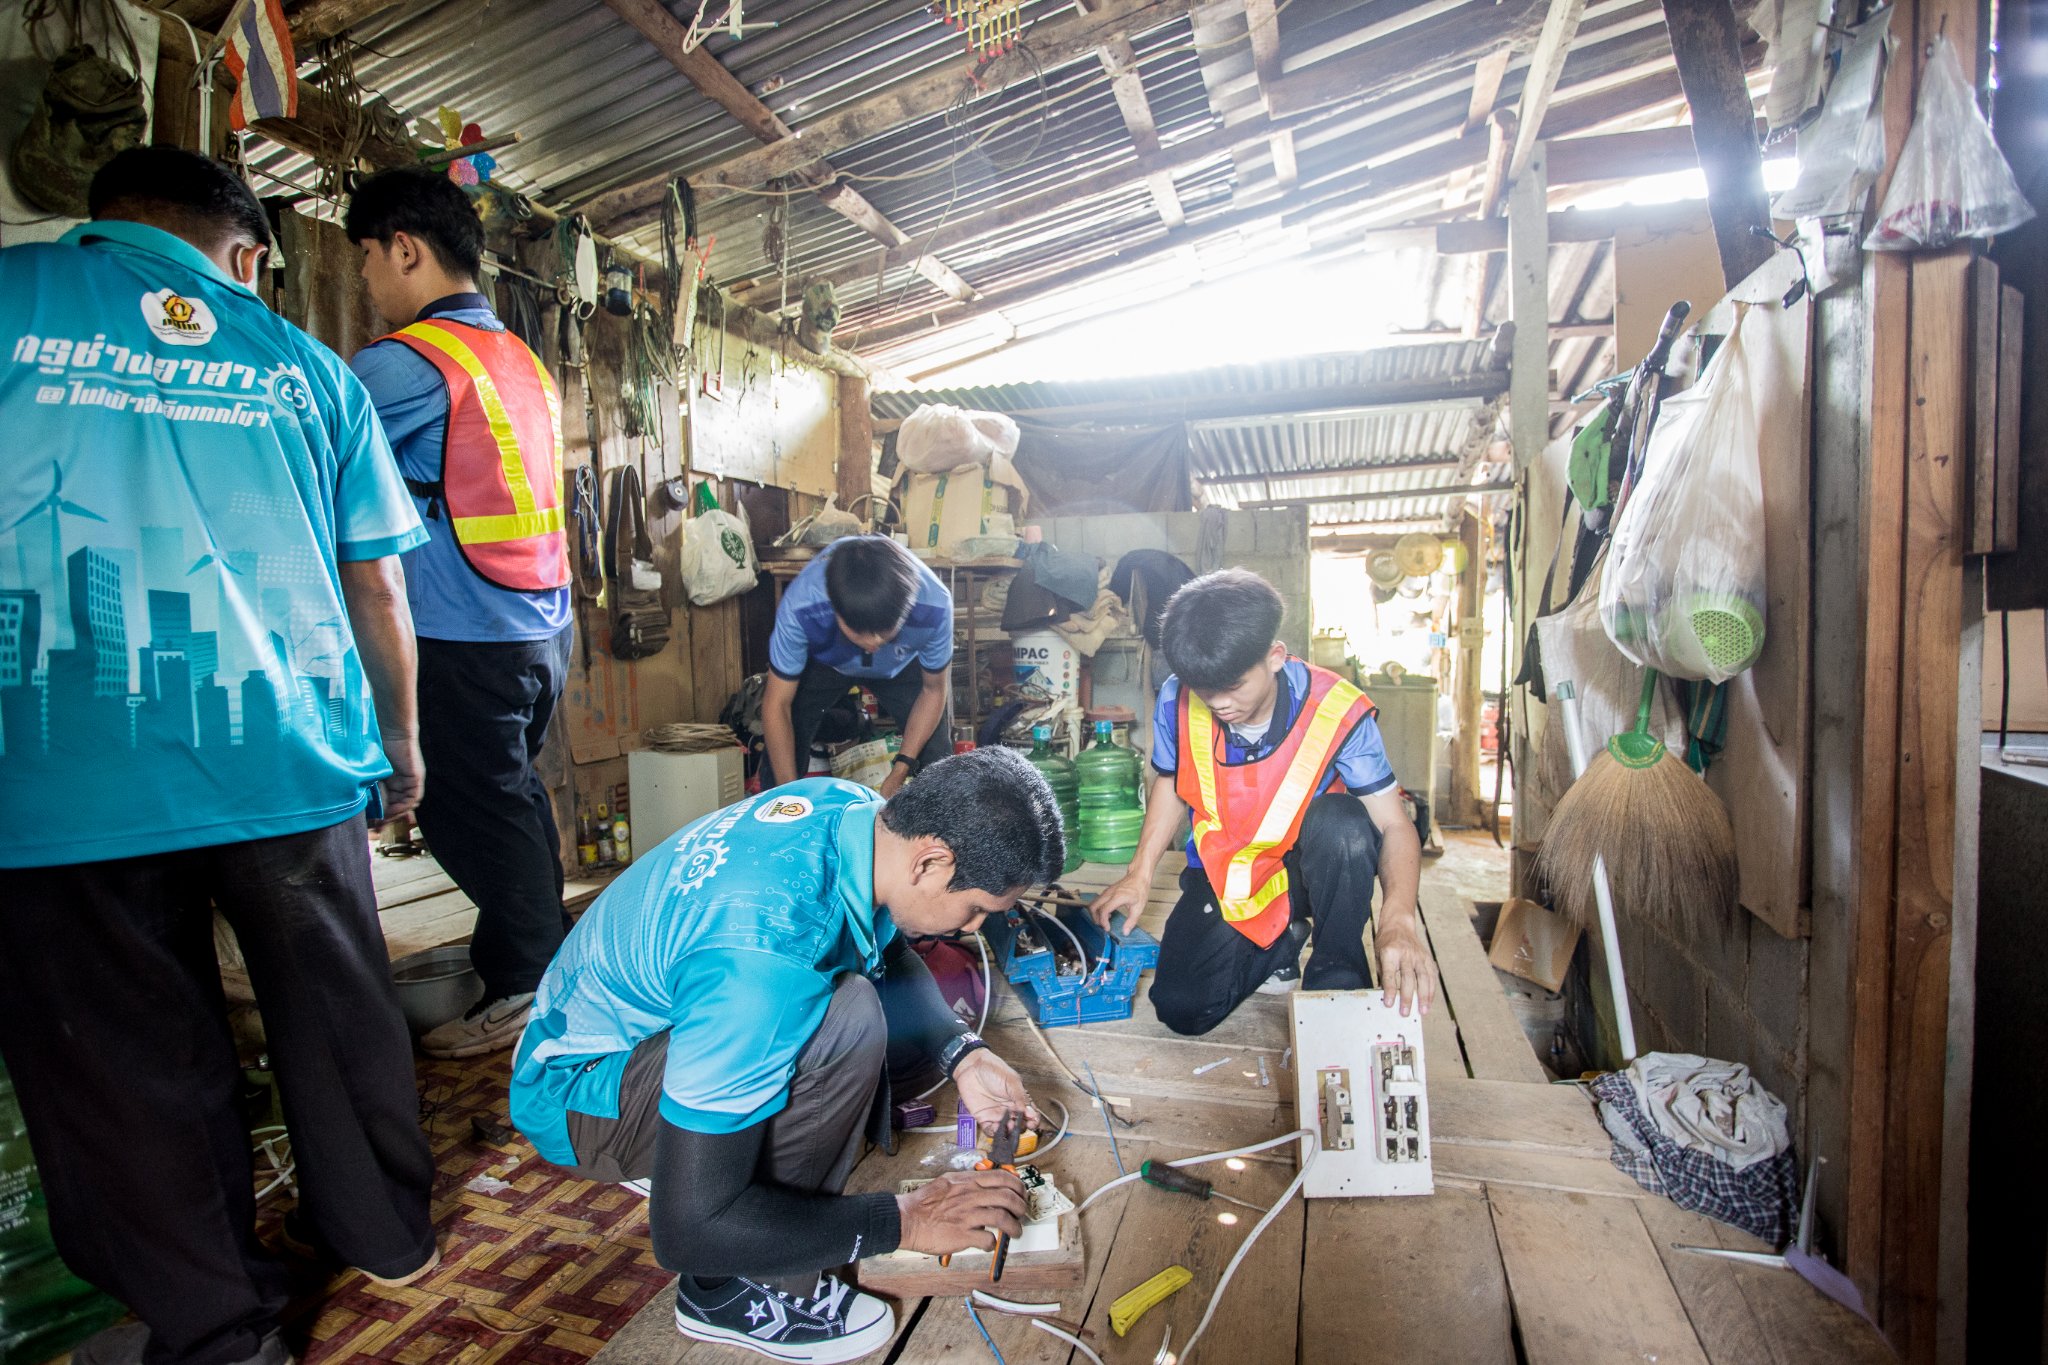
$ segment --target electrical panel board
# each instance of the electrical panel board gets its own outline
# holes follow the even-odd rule
[[[1317,1132],[1320,1148],[1304,1183],[1304,1195],[1313,1198],[1425,1194],[1433,1192],[1423,1040],[1420,1017],[1383,1004],[1379,990],[1298,992],[1292,995],[1292,1035],[1298,1124]]]

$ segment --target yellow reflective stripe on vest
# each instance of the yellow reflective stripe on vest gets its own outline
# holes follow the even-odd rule
[[[537,353],[530,351],[549,411],[555,453],[557,451],[556,468],[560,470],[560,453],[565,449],[562,422],[562,409],[559,394],[543,362]],[[566,502],[563,486],[563,476],[558,473],[554,500],[558,506]]]
[[[535,513],[535,500],[529,483],[518,440],[495,383],[474,351],[444,328],[423,322],[404,329],[402,334],[430,344],[454,361],[471,379],[498,449],[502,473],[517,515],[530,515]],[[458,519],[457,534],[462,537],[461,525],[466,521],[492,522],[500,518]],[[515,537],[501,536],[496,539],[510,539]]]
[[[564,525],[563,508],[558,506],[520,513],[453,518],[453,524],[457,537],[463,544],[474,545],[511,541],[560,532]]]
[[[1286,838],[1302,808],[1313,795],[1316,781],[1333,753],[1338,727],[1362,693],[1351,685],[1339,681],[1325,694],[1311,719],[1308,730],[1252,840],[1236,852],[1227,863],[1219,904],[1226,920],[1236,922],[1256,917],[1289,886],[1284,867],[1256,889],[1250,884],[1255,861]],[[1190,693],[1190,732],[1200,793],[1211,819],[1196,822],[1195,839],[1199,851],[1203,834],[1221,828],[1221,813],[1217,808],[1214,766],[1213,721],[1206,705]]]

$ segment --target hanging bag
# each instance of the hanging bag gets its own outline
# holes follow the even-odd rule
[[[612,619],[610,653],[623,662],[651,657],[666,647],[669,639],[669,615],[661,600],[661,576],[652,561],[652,546],[645,526],[645,495],[637,467],[629,463],[618,470],[606,514],[604,561]]]
[[[1941,33],[1933,42],[1911,128],[1876,222],[1863,243],[1867,250],[1940,250],[1962,239],[1990,237],[2009,231],[2035,217],[1998,147],[1948,39]]]
[[[1696,386],[1664,401],[1647,443],[1641,475],[1618,515],[1601,579],[1600,608],[1606,633],[1627,658],[1676,678],[1723,682],[1753,664],[1764,643],[1766,592],[1763,493],[1758,462],[1758,425],[1743,359],[1742,332],[1749,307],[1737,304],[1736,322]]]
[[[707,606],[751,590],[758,580],[759,570],[743,505],[740,516],[723,511],[706,483],[700,481],[695,496],[697,510],[683,529],[681,569],[685,589],[692,605]]]
[[[78,218],[88,217],[88,188],[95,173],[118,153],[143,143],[148,131],[148,90],[139,74],[140,58],[126,20],[110,0],[91,5],[75,0],[70,4],[40,7],[29,21],[37,55],[42,57],[44,29],[61,18],[69,29],[70,44],[50,58],[50,75],[9,155],[15,191],[25,201],[52,214]],[[85,39],[88,9],[97,12],[109,56]],[[126,63],[110,51],[118,44]]]

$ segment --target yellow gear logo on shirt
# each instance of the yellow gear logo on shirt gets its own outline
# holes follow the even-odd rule
[[[174,345],[192,346],[203,345],[210,341],[217,331],[217,323],[211,310],[203,300],[186,297],[166,288],[143,294],[139,303],[145,321],[155,336]]]
[[[806,798],[794,796],[771,797],[754,812],[754,819],[764,823],[787,823],[799,820],[809,815],[813,808],[812,803]]]

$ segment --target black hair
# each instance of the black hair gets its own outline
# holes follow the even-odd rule
[[[445,175],[424,169],[400,168],[378,172],[362,181],[350,197],[344,220],[345,234],[354,245],[372,239],[388,247],[397,233],[402,231],[426,243],[441,266],[450,273],[476,280],[481,269],[485,238],[483,226],[467,194]]]
[[[825,570],[827,596],[835,612],[852,631],[892,636],[901,629],[917,599],[919,584],[919,566],[909,551],[886,535],[848,537],[834,543]]]
[[[906,840],[929,835],[941,839],[953,854],[956,870],[948,890],[978,890],[995,895],[1056,880],[1065,861],[1064,835],[1057,801],[1045,778],[1019,752],[1003,747],[987,747],[951,756],[923,768],[885,804],[880,818],[889,830]]]
[[[223,162],[166,144],[128,148],[108,160],[94,175],[87,193],[90,217],[144,222],[172,232],[208,252],[243,240],[268,249],[273,243],[266,213],[247,184]]]
[[[1168,662],[1184,686],[1202,690],[1229,688],[1266,657],[1277,636],[1286,608],[1276,588],[1255,573],[1241,569],[1225,569],[1202,575],[1181,586],[1167,602],[1161,618],[1161,633]]]

